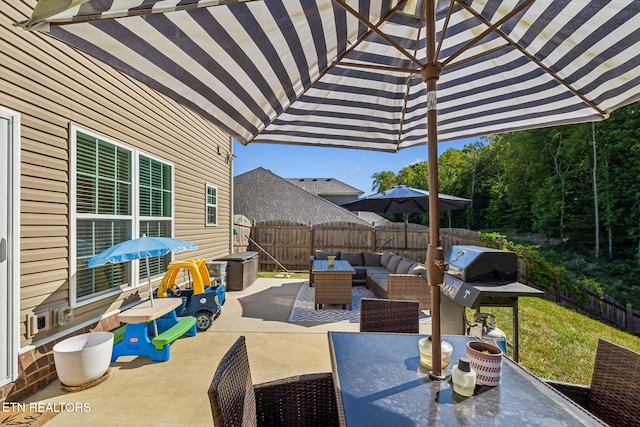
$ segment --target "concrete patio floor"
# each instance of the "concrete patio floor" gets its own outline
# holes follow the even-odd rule
[[[108,426],[213,426],[207,391],[219,361],[239,335],[246,337],[253,382],[258,383],[298,374],[331,371],[327,331],[359,331],[359,323],[291,323],[287,321],[295,298],[304,279],[260,279],[243,291],[229,291],[220,316],[208,331],[193,337],[180,339],[172,344],[170,361],[164,362],[151,362],[147,357],[121,357],[111,365],[110,377],[103,383],[82,391],[71,393],[63,391],[57,381],[29,397],[23,402],[50,404],[71,403],[84,408],[85,412],[62,412],[47,422],[46,426],[83,426],[89,425]],[[430,334],[430,324],[420,324],[420,333]]]

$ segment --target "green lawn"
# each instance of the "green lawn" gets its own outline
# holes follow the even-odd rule
[[[640,352],[640,337],[631,335],[543,299],[539,298],[519,298],[519,319],[520,339],[519,362],[539,377],[581,384],[590,384],[598,338],[603,338],[620,345]],[[495,314],[499,328],[507,334],[507,339],[512,343],[512,308],[494,308],[486,307],[481,311]]]
[[[258,278],[269,278],[284,277],[298,279],[308,279],[309,277],[308,271],[291,271],[287,272],[281,271],[258,271]]]

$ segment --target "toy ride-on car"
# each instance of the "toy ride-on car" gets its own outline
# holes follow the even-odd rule
[[[198,331],[206,331],[221,312],[221,307],[225,301],[225,284],[212,284],[209,272],[205,264],[206,259],[193,259],[189,260],[171,261],[168,268],[158,288],[157,293],[158,298],[171,297],[178,297],[182,299],[182,305],[176,309],[176,316],[193,316],[197,319],[196,324]],[[178,284],[178,278],[188,278],[180,283],[187,283],[182,289]]]

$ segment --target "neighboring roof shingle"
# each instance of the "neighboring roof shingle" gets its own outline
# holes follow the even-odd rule
[[[287,220],[304,224],[319,224],[328,222],[343,221],[370,225],[370,223],[359,218],[354,214],[338,206],[299,187],[263,168],[256,169],[234,177],[234,213],[242,215],[259,222],[273,220]]]
[[[364,192],[354,187],[340,181],[334,178],[285,178],[285,180],[313,194],[321,196],[328,195],[332,196],[337,195],[353,195],[355,200],[364,194]]]
[[[390,224],[392,222],[374,212],[359,211],[357,214],[359,218],[365,221],[370,224],[374,224],[375,226],[380,225],[386,224]]]

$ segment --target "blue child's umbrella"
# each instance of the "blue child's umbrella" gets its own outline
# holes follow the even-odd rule
[[[197,249],[197,244],[178,239],[165,237],[149,237],[143,236],[143,237],[122,242],[115,245],[105,250],[92,258],[88,262],[88,266],[93,267],[109,263],[118,263],[145,258],[165,255],[170,252],[179,252]]]
[[[178,239],[165,237],[147,237],[143,235],[143,237],[122,242],[111,247],[96,255],[88,261],[88,266],[93,267],[110,263],[119,263],[133,260],[165,255],[171,252],[179,252],[197,249],[197,244]],[[149,281],[149,297],[153,306],[153,302],[151,280],[148,259],[147,261],[147,274]]]

